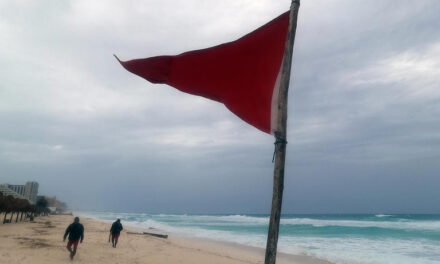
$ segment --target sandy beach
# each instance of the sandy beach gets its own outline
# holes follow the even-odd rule
[[[138,232],[143,231],[126,226],[120,237],[120,242],[117,248],[113,248],[108,241],[108,233],[111,224],[88,218],[80,218],[85,230],[85,238],[83,243],[79,245],[77,255],[73,261],[77,263],[160,263],[166,264],[173,263],[221,263],[225,264],[246,263],[264,263],[264,250],[231,243],[226,243],[208,240],[178,237],[171,234],[168,239],[158,238],[146,235],[130,234],[126,232]],[[72,221],[73,216],[55,216],[37,217],[34,222],[25,222],[9,224],[0,224],[0,263],[71,263],[65,248],[66,243],[62,239],[65,229]],[[277,263],[312,264],[329,264],[329,262],[316,259],[310,257],[279,254]]]

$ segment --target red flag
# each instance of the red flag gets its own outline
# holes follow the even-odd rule
[[[131,72],[140,76],[153,83],[166,83],[184,92],[205,97],[223,103],[231,111],[246,122],[267,133],[273,133],[276,128],[278,109],[278,95],[281,70],[288,28],[289,12],[286,12],[265,25],[235,41],[205,49],[186,52],[176,56],[161,56],[132,60],[124,62],[120,61],[124,68]]]

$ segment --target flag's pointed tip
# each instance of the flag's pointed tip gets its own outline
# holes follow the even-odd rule
[[[118,55],[113,54],[113,56],[117,59],[120,64],[123,64],[121,60],[116,56]]]
[[[121,61],[117,55],[113,54],[113,55],[121,65],[122,66],[126,69],[128,70],[126,66],[124,61]]]

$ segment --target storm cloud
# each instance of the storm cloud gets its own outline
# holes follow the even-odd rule
[[[0,10],[0,181],[18,184],[32,179],[40,183],[40,193],[55,195],[76,209],[178,213],[269,213],[273,168],[272,159],[274,139],[243,122],[218,103],[182,93],[166,85],[154,85],[125,71],[111,54],[116,54],[123,60],[184,52],[235,40],[289,9],[290,1],[207,1],[199,0],[177,1],[79,1],[1,1]],[[322,1],[302,1],[294,50],[291,84],[289,95],[288,143],[284,212],[299,213],[401,212],[440,213],[440,162],[440,15],[440,3],[436,1]]]

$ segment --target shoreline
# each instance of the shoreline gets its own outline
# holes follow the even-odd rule
[[[154,263],[160,264],[177,263],[189,264],[198,263],[228,264],[249,263],[262,264],[264,260],[264,249],[234,243],[201,238],[184,237],[173,233],[168,233],[168,239],[159,238],[146,235],[130,234],[126,231],[135,232],[152,231],[147,229],[133,226],[127,222],[123,222],[124,230],[121,234],[117,248],[112,248],[108,240],[110,224],[109,222],[87,216],[80,217],[85,229],[84,242],[78,246],[78,252],[73,262],[84,263]],[[37,217],[34,222],[23,222],[8,224],[0,224],[0,263],[41,263],[54,264],[66,261],[70,263],[67,250],[65,249],[66,243],[61,240],[66,228],[73,220],[73,216],[59,215]],[[307,256],[278,253],[277,263],[282,264],[292,263],[297,264],[331,264],[330,262]]]
[[[245,252],[259,257],[255,263],[264,263],[265,249],[257,247],[242,244],[226,241],[212,239],[206,238],[196,238],[181,236],[173,234],[173,242],[182,243],[195,243],[200,248],[206,247],[204,246],[209,244],[209,248],[221,247],[229,250],[228,252],[233,254],[234,251],[238,251],[235,253],[241,253]],[[326,260],[310,256],[304,255],[298,255],[285,253],[281,252],[277,252],[277,263],[284,263],[307,264],[335,264]]]
[[[181,246],[192,244],[197,246],[198,249],[202,248],[206,250],[210,250],[213,248],[221,247],[228,250],[229,253],[235,255],[245,252],[253,256],[252,258],[258,257],[255,263],[264,263],[265,250],[264,248],[222,240],[218,240],[211,238],[195,237],[175,233],[164,230],[153,228],[154,229],[140,227],[130,222],[124,221],[123,224],[125,230],[140,232],[160,232],[169,235],[168,239]],[[292,254],[281,252],[277,252],[277,263],[313,264],[334,264],[333,262],[315,257],[306,255]],[[112,221],[96,218],[86,214],[82,217],[110,224]]]

